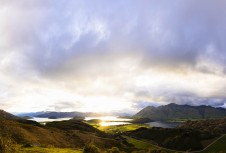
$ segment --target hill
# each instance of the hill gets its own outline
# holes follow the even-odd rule
[[[224,136],[220,137],[220,139],[219,139],[214,143],[208,147],[204,150],[199,153],[224,153],[226,150],[226,145],[225,147],[226,141],[226,135],[222,135]]]
[[[147,142],[153,142],[153,144],[167,148],[175,150],[179,150],[183,151],[190,150],[199,150],[203,149],[201,142],[200,132],[187,129],[168,129],[162,128],[155,127],[151,128],[140,128],[136,130],[127,132],[127,135],[133,138],[135,138],[139,140],[144,140]]]
[[[202,132],[207,137],[214,137],[219,136],[223,134],[226,134],[226,118],[221,118],[223,119],[210,119],[206,120],[192,121],[187,121],[182,124],[177,128],[181,129],[190,129]]]
[[[81,121],[71,120],[70,121],[54,122],[48,123],[44,126],[34,121],[30,121],[23,119],[21,119],[11,114],[1,110],[0,117],[0,142],[6,138],[11,140],[19,145],[32,146],[39,146],[44,147],[51,146],[63,148],[67,147],[70,148],[82,148],[86,145],[92,142],[93,144],[97,146],[101,149],[108,149],[113,147],[126,148],[126,146],[120,142],[116,140],[111,136],[107,135],[103,132],[102,132],[95,128]]]
[[[218,118],[222,118],[226,116],[226,109],[222,108],[216,108],[209,106],[207,106],[203,105],[199,106],[179,105],[173,103],[166,105],[157,107],[149,106],[143,109],[133,116],[135,118],[149,118],[153,120],[162,120],[181,119],[201,119]]]
[[[140,128],[136,130],[124,132],[127,136],[141,140],[145,142],[153,142],[153,144],[156,144],[163,147],[175,150],[180,150],[184,151],[189,150],[191,151],[204,149],[221,136],[226,134],[226,118],[222,118],[224,119],[211,119],[195,121],[188,121],[184,123],[179,127],[170,129],[164,128],[159,128],[155,127],[151,128]],[[226,150],[225,144],[224,147],[219,148]]]
[[[0,110],[0,117],[6,119],[13,119],[11,120],[21,119],[21,118],[11,114],[3,110]]]

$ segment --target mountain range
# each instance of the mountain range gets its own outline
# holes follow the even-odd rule
[[[184,119],[201,119],[218,118],[222,118],[226,116],[226,109],[222,108],[217,108],[209,106],[202,105],[200,106],[180,105],[174,104],[175,103],[170,103],[170,104],[162,106],[156,107],[150,106],[146,107],[133,116],[135,118],[148,118],[154,120],[165,120]]]
[[[131,116],[131,114],[127,113],[121,113],[117,112],[105,113],[101,112],[103,113],[87,112],[80,112],[76,111],[70,112],[65,112],[49,111],[41,111],[39,112],[20,113],[13,113],[16,115],[22,117],[30,117],[47,118],[65,118],[82,117],[90,117],[107,116]]]

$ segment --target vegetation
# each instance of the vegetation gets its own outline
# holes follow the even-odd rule
[[[40,146],[44,147],[53,146],[59,148],[83,148],[86,144],[91,142],[102,149],[109,149],[115,146],[121,148],[125,149],[127,145],[121,144],[121,142],[116,140],[111,136],[109,136],[97,129],[87,124],[80,121],[74,120],[58,122],[47,123],[47,125],[43,126],[36,122],[33,124],[34,120],[31,125],[29,121],[13,120],[4,118],[0,118],[0,131],[4,131],[4,134],[7,134],[12,141],[18,144],[22,145],[27,144],[31,146],[35,146],[39,147]]]
[[[17,152],[20,153],[82,153],[83,151],[82,149],[78,149],[64,148],[56,148],[49,146],[51,147],[17,147]]]
[[[200,131],[202,134],[202,136],[204,139],[209,138],[217,137],[221,135],[226,133],[226,118],[222,118],[224,119],[212,119],[206,120],[192,121],[188,121],[183,123],[180,127],[182,129],[190,129]]]
[[[176,150],[199,150],[203,148],[203,147],[200,141],[200,133],[196,131],[190,130],[174,129],[154,128],[146,129],[148,128],[142,128],[129,132],[127,132],[128,136],[135,138],[142,139],[154,142],[157,144],[166,148],[168,148]]]
[[[92,144],[89,144],[85,146],[83,153],[100,153],[101,152],[99,148]]]
[[[100,133],[104,134],[103,133],[92,126],[85,123],[81,121],[77,120],[68,120],[66,121],[58,121],[50,122],[46,123],[46,126],[49,127],[53,127],[59,129],[68,131],[69,130],[77,130],[89,132],[97,133],[101,134]]]
[[[0,153],[9,153],[16,152],[16,148],[14,146],[14,142],[8,137],[4,136],[0,136]]]
[[[203,151],[199,153],[225,153],[226,151],[226,145],[225,147],[226,141],[226,135],[223,136],[223,137],[213,144]]]
[[[105,132],[108,133],[113,133],[111,134],[116,133],[121,133],[123,132],[135,130],[139,128],[144,127],[149,128],[150,126],[146,124],[128,124],[124,125],[108,126],[100,126],[95,124],[94,126],[100,130]]]
[[[125,138],[127,139],[128,143],[130,143],[134,145],[134,147],[137,147],[135,148],[143,150],[152,149],[160,149],[158,148],[150,143],[149,143],[139,140],[126,136]]]
[[[71,120],[46,123],[46,127],[34,121],[31,121],[19,118],[7,113],[8,112],[0,111],[0,153],[13,153],[11,152],[20,153],[49,153],[47,152],[55,153],[88,153],[123,153],[127,152],[134,153],[171,153],[171,151],[161,147],[177,150],[191,151],[196,150],[200,150],[210,143],[220,135],[226,133],[226,119],[217,119],[193,121],[188,121],[182,124],[180,127],[172,129],[162,128],[150,128],[149,125],[143,124],[133,124],[113,126],[99,126],[99,120],[95,120],[85,123],[79,119],[76,118]],[[201,153],[207,153],[225,151],[226,136],[220,139]],[[142,121],[147,119],[141,119]]]

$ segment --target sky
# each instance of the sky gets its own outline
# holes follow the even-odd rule
[[[210,105],[216,107],[226,107],[226,0],[220,0],[143,0],[31,0],[0,0],[0,108],[10,112],[55,111],[111,112],[136,112],[149,105],[154,106],[165,105],[170,103],[194,105]]]

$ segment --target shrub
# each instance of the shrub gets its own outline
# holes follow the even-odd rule
[[[113,148],[109,150],[109,153],[120,153],[120,152],[119,148],[115,147],[111,147]]]
[[[32,147],[32,145],[28,143],[25,144],[21,147],[24,148],[28,148]]]
[[[144,150],[140,150],[138,151],[134,151],[131,153],[146,153],[148,152]]]
[[[86,145],[84,149],[83,153],[101,153],[99,147],[98,149],[95,145],[91,144],[88,144],[90,145]]]
[[[16,149],[12,140],[8,137],[1,137],[0,135],[0,153],[9,153],[16,152]]]
[[[147,153],[167,153],[163,150],[159,149],[149,149],[149,152]]]

